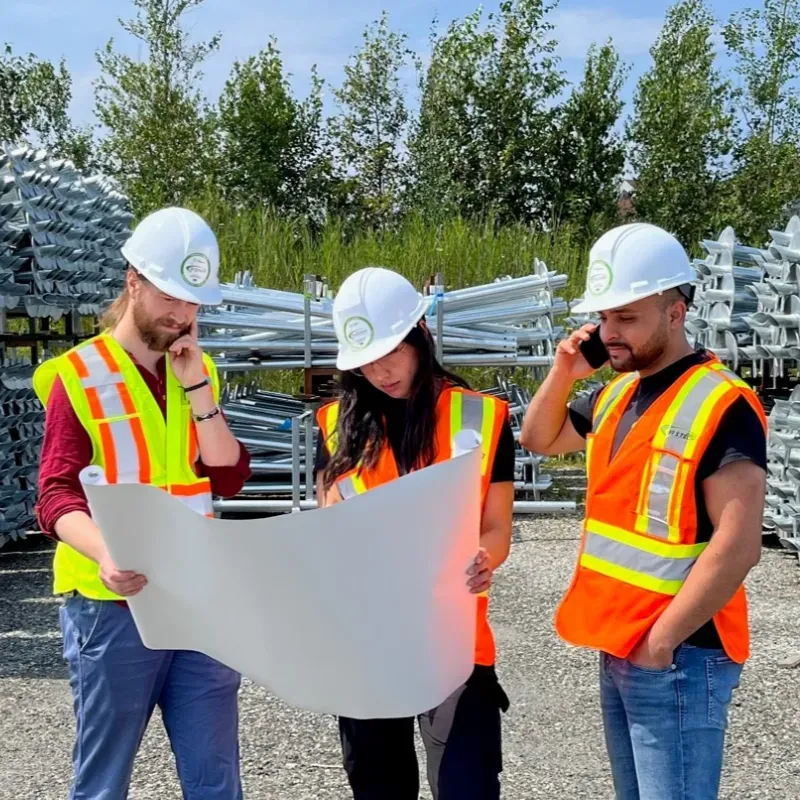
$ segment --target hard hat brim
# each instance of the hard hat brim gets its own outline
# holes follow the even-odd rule
[[[419,304],[409,324],[392,337],[384,338],[359,351],[354,351],[349,348],[345,350],[340,346],[336,362],[337,369],[341,371],[348,371],[361,368],[389,354],[407,337],[410,332],[426,314],[433,298],[429,296],[421,296]]]
[[[695,276],[689,279],[685,276],[681,276],[681,278],[652,290],[638,295],[625,294],[621,296],[617,294],[611,295],[605,297],[585,298],[570,308],[570,313],[579,314],[586,314],[612,310],[633,304],[649,297],[660,294],[670,289],[696,282]]]
[[[163,293],[175,299],[203,306],[213,306],[220,305],[223,299],[221,289],[217,286],[210,287],[204,286],[195,290],[191,290],[175,281],[145,274],[132,265],[134,270]]]
[[[389,354],[405,339],[409,331],[406,331],[389,339],[385,339],[361,351],[355,352],[346,352],[338,355],[336,365],[338,370],[343,371],[348,371],[360,368],[369,364]]]

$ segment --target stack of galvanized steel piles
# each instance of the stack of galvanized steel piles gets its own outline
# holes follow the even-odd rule
[[[795,387],[788,399],[775,399],[769,414],[770,437],[768,447],[768,490],[764,515],[764,527],[766,531],[777,535],[782,545],[793,552],[800,552],[800,387]]]
[[[768,448],[768,490],[764,515],[764,531],[776,534],[783,545],[793,551],[800,551],[800,392],[797,385],[800,356],[800,284],[797,277],[800,260],[800,218],[792,217],[784,231],[770,230],[770,243],[764,249],[737,245],[732,228],[725,229],[717,241],[702,242],[709,257],[695,262],[700,282],[694,308],[687,321],[687,328],[696,344],[705,346],[738,371],[758,389],[769,419],[770,433]]]
[[[103,178],[84,178],[69,160],[52,159],[45,151],[0,146],[0,540],[16,537],[32,527],[39,450],[43,428],[43,412],[32,390],[32,369],[52,345],[70,346],[77,338],[76,326],[81,315],[97,315],[103,303],[118,291],[124,265],[119,249],[129,233],[130,215],[125,197],[113,191]],[[66,317],[65,332],[51,331],[50,323]]]
[[[577,470],[561,468],[558,472],[559,478],[557,487],[552,475],[541,473],[541,467],[548,458],[526,450],[519,442],[524,414],[533,396],[529,390],[499,376],[497,386],[486,390],[487,393],[504,399],[509,403],[510,420],[515,442],[515,512],[520,514],[525,513],[556,513],[576,509],[575,496],[585,492],[585,471],[581,465]],[[548,492],[558,487],[560,495],[569,495],[572,499],[566,501],[552,497],[544,499],[542,494]]]
[[[555,343],[563,334],[563,328],[555,326],[554,317],[567,311],[566,303],[553,292],[566,286],[567,278],[549,271],[543,263],[537,261],[532,275],[449,292],[438,291],[436,286],[428,319],[441,359],[446,366],[529,367],[542,378],[551,364]],[[247,272],[232,284],[223,286],[224,307],[203,312],[199,320],[204,332],[200,346],[216,354],[219,368],[227,373],[252,372],[259,370],[301,368],[334,368],[337,346],[332,319],[332,299],[327,287],[312,276],[306,276],[304,294],[257,288]]]
[[[768,250],[736,244],[734,230],[729,227],[721,233],[718,241],[705,240],[701,244],[708,254],[707,259],[694,261],[698,279],[694,305],[687,317],[687,330],[693,343],[713,351],[735,369],[746,365],[753,378],[763,375],[767,360],[774,364],[771,374],[783,374],[784,359],[788,357],[792,332],[774,320],[774,314],[781,315],[790,298],[782,279],[784,264],[774,249],[775,241]]]
[[[441,361],[449,367],[525,367],[536,379],[542,379],[551,365],[556,344],[565,331],[553,319],[567,310],[567,304],[554,293],[566,286],[567,278],[549,271],[544,263],[536,261],[531,275],[453,291],[444,291],[441,275],[428,290],[433,295],[428,320]],[[202,349],[213,354],[223,376],[229,379],[242,372],[252,375],[263,370],[309,368],[334,369],[337,346],[332,320],[332,298],[328,287],[313,276],[305,276],[303,294],[255,288],[248,273],[223,287],[224,307],[203,311],[199,318]],[[283,396],[258,390],[252,381],[248,388],[233,389],[226,397],[225,409],[232,426],[254,454],[254,478],[236,499],[217,502],[218,511],[247,513],[269,512],[315,507],[307,454],[313,455],[318,435],[312,407]],[[538,494],[549,487],[549,478],[538,475],[540,458],[517,448],[518,511],[541,512],[574,508],[574,503],[544,505]],[[498,388],[516,409],[517,438],[524,406],[529,401],[517,388]]]

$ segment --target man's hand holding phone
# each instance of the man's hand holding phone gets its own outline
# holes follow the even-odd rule
[[[587,378],[606,363],[609,357],[600,337],[600,326],[590,323],[573,332],[567,339],[561,341],[557,347],[555,356],[553,369],[567,377],[573,382]]]

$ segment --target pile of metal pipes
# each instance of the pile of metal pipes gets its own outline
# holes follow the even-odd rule
[[[551,365],[555,345],[565,331],[555,324],[555,317],[567,311],[567,304],[554,293],[567,285],[567,277],[550,271],[543,262],[536,261],[531,274],[520,278],[503,278],[489,284],[446,292],[440,279],[429,288],[432,298],[427,320],[436,343],[440,360],[449,367],[527,367],[536,378],[542,378]],[[203,311],[199,318],[202,348],[213,354],[220,370],[227,374],[269,369],[334,368],[337,345],[333,326],[331,293],[325,282],[312,275],[305,276],[303,294],[257,288],[248,272],[222,287],[224,306]]]
[[[707,259],[694,261],[699,281],[694,304],[687,318],[687,330],[693,343],[710,349],[735,370],[744,365],[752,378],[769,378],[773,380],[791,377],[800,360],[800,284],[797,279],[800,262],[800,218],[794,216],[783,231],[769,230],[771,240],[765,249],[738,244],[732,227],[726,228],[717,241],[706,240],[701,243],[708,254]]]
[[[427,319],[440,361],[450,368],[481,367],[524,367],[535,379],[542,379],[551,366],[555,347],[565,330],[555,324],[555,317],[567,311],[567,304],[554,293],[567,285],[567,277],[550,271],[543,262],[535,260],[531,274],[520,278],[507,277],[482,285],[445,292],[443,276],[438,274],[426,290],[431,297]],[[332,318],[333,293],[323,279],[307,274],[302,294],[256,287],[249,272],[222,286],[223,306],[203,310],[198,318],[201,348],[213,354],[219,370],[228,382],[238,375],[276,369],[322,368],[334,371],[337,345]],[[225,400],[225,411],[245,445],[257,448],[253,478],[236,499],[217,501],[218,511],[234,513],[280,512],[316,507],[312,462],[309,468],[307,452],[313,460],[318,435],[313,408],[289,397],[260,391],[253,385],[232,390]],[[517,513],[546,513],[575,509],[575,503],[548,503],[539,496],[551,487],[551,479],[538,473],[541,458],[517,446]],[[491,391],[509,399],[517,441],[524,411],[530,398],[514,385],[501,383]]]
[[[769,424],[767,492],[764,514],[764,530],[768,533],[774,533],[784,547],[800,554],[800,387],[795,387],[788,399],[776,399],[768,416]]]
[[[46,151],[21,148],[0,147],[0,308],[17,309],[22,303],[28,316],[58,319],[71,311],[85,316],[99,313],[104,302],[113,297],[121,286],[125,263],[119,249],[130,234],[129,224],[132,219],[125,196],[113,190],[104,177],[84,177],[69,160],[51,158]]]
[[[489,394],[505,400],[509,405],[510,422],[515,442],[515,500],[514,509],[516,514],[533,513],[558,513],[575,511],[577,507],[575,500],[556,500],[543,498],[542,494],[554,489],[554,479],[552,475],[540,472],[548,457],[527,451],[520,443],[520,438],[524,416],[533,396],[528,390],[498,375],[496,387],[485,390]]]
[[[251,456],[252,477],[234,499],[217,499],[215,508],[218,512],[241,514],[276,513],[305,510],[317,507],[316,493],[313,481],[313,469],[319,432],[315,417],[315,406],[282,394],[265,391],[253,384],[226,387],[222,399],[224,412],[233,433],[246,447]]]
[[[733,229],[727,227],[716,241],[703,241],[708,257],[695,263],[701,283],[693,311],[687,320],[687,330],[694,335],[694,342],[711,350],[731,367],[748,377],[759,389],[765,409],[772,403],[768,416],[769,423],[767,493],[763,519],[764,534],[774,534],[785,548],[800,555],[800,389],[797,385],[800,352],[800,218],[794,216],[783,230],[769,230],[770,242],[764,249],[737,244]]]
[[[37,485],[39,455],[44,425],[44,412],[32,389],[32,375],[40,357],[52,343],[66,348],[77,341],[71,330],[81,315],[94,316],[120,288],[125,264],[119,249],[129,234],[130,215],[125,197],[112,189],[104,177],[82,175],[69,160],[52,158],[46,151],[0,145],[0,545],[35,528],[34,508]],[[51,329],[50,323],[65,317],[65,333]]]
[[[318,505],[313,473],[319,434],[315,412],[318,405],[294,399],[287,395],[264,391],[252,385],[226,388],[222,401],[224,411],[234,433],[251,453],[252,476],[237,497],[230,499],[217,499],[214,510],[229,515],[270,514],[313,509]],[[498,377],[497,385],[487,390],[488,394],[502,398],[509,403],[511,425],[515,440],[515,514],[542,514],[571,512],[577,508],[576,501],[546,500],[542,495],[553,487],[553,477],[540,471],[544,457],[525,450],[519,443],[522,420],[530,398],[530,393],[513,383]]]
[[[34,507],[36,495],[40,445],[44,430],[44,412],[32,389],[32,378],[33,368],[28,359],[13,359],[0,355],[0,545],[6,539],[15,539],[34,527]]]

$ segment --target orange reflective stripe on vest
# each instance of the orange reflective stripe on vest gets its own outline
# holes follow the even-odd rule
[[[638,374],[623,375],[611,382],[597,399],[593,415],[593,430],[587,438],[587,486],[586,515],[579,558],[573,579],[556,613],[556,630],[563,639],[575,645],[590,647],[625,658],[677,595],[709,543],[697,541],[696,479],[699,464],[725,413],[742,396],[756,411],[766,432],[766,418],[751,388],[716,359],[688,369],[633,425],[612,455],[619,422],[638,384]],[[744,587],[740,586],[728,604],[713,618],[725,651],[735,661],[742,663],[749,654],[749,634]]]

